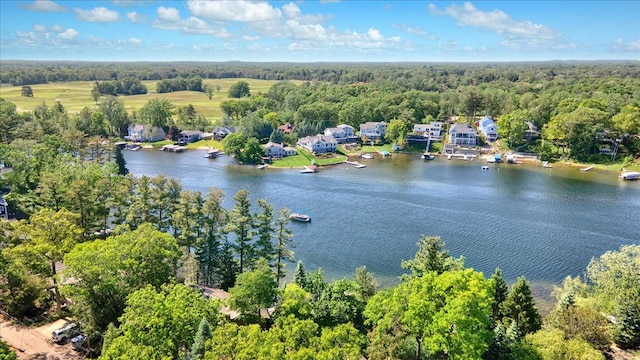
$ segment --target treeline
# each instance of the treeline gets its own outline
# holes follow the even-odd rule
[[[180,76],[170,79],[164,79],[157,83],[156,88],[156,93],[165,93],[177,91],[185,91],[185,90],[202,92],[204,91],[202,82],[202,78],[196,75],[195,76],[191,76],[185,79]]]
[[[504,82],[536,82],[544,79],[563,78],[593,78],[615,76],[640,78],[640,70],[637,62],[541,62],[519,63],[320,63],[255,63],[233,62],[216,63],[206,62],[135,62],[131,63],[79,62],[8,61],[3,63],[0,72],[0,82],[15,85],[24,85],[71,81],[109,81],[132,77],[142,80],[160,80],[198,76],[203,79],[246,78],[268,80],[290,80],[317,81],[338,84],[371,83],[376,82],[395,82],[407,84],[410,88],[428,91],[442,91],[464,85],[478,85],[483,83]]]
[[[103,96],[108,95],[128,95],[147,94],[147,87],[141,83],[139,79],[132,77],[127,77],[120,80],[98,82],[97,80],[91,93],[96,93]]]

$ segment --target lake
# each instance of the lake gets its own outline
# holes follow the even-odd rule
[[[596,170],[581,172],[578,167],[555,164],[552,169],[530,164],[487,164],[479,160],[470,161],[438,159],[426,162],[414,154],[393,154],[389,158],[359,159],[367,168],[357,169],[347,164],[326,167],[314,174],[302,174],[296,169],[273,169],[259,170],[252,166],[237,165],[232,158],[225,156],[215,159],[204,159],[204,151],[192,150],[182,153],[168,153],[157,150],[124,151],[128,169],[136,176],[161,174],[181,180],[183,188],[205,192],[212,186],[225,191],[225,208],[233,207],[233,197],[239,189],[249,190],[252,201],[266,197],[276,210],[286,207],[293,212],[304,212],[312,217],[311,223],[290,223],[294,236],[296,260],[302,260],[309,272],[321,266],[327,279],[335,279],[351,276],[356,268],[365,264],[384,286],[397,283],[397,277],[405,271],[400,267],[401,260],[413,258],[421,235],[440,236],[453,256],[465,256],[467,265],[490,276],[499,266],[510,283],[523,274],[533,285],[557,284],[568,275],[583,275],[590,259],[626,244],[640,244],[640,182],[619,181],[616,173]],[[292,274],[295,263],[287,267]],[[481,170],[482,165],[489,165],[489,170]]]

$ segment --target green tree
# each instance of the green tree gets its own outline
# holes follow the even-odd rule
[[[262,162],[265,155],[265,150],[259,143],[258,139],[251,137],[247,141],[243,149],[242,154],[242,161],[247,163],[254,164],[258,164]]]
[[[307,273],[303,263],[301,260],[299,260],[296,267],[293,278],[293,283],[297,284],[299,286],[303,289],[307,289],[308,288],[308,284]]]
[[[417,244],[419,248],[413,260],[402,260],[402,268],[411,270],[411,276],[416,277],[422,276],[425,272],[435,272],[439,274],[447,271],[460,270],[464,268],[464,258],[462,257],[455,259],[451,256],[447,250],[444,250],[445,243],[438,237],[423,236]]]
[[[1,340],[0,341],[0,360],[18,360],[16,353],[11,350],[7,343]]]
[[[250,92],[250,88],[248,82],[244,81],[238,81],[238,82],[234,84],[229,88],[228,95],[231,98],[239,98],[248,97],[251,95]]]
[[[491,276],[490,281],[493,288],[492,318],[493,323],[495,324],[502,321],[502,317],[501,306],[507,299],[509,290],[506,282],[502,276],[501,268],[496,268],[495,273]]]
[[[0,99],[0,119],[3,119],[0,122],[0,144],[9,144],[15,137],[18,126],[21,122],[20,116],[18,115],[16,105],[1,98]],[[3,160],[7,160],[3,158]]]
[[[534,303],[533,297],[528,283],[524,277],[519,277],[516,283],[512,287],[507,297],[501,306],[503,318],[507,318],[511,321],[515,322],[520,333],[524,335],[540,330],[542,324],[542,320]]]
[[[23,85],[21,91],[21,96],[26,97],[33,97],[33,91],[30,85]]]
[[[62,315],[63,298],[60,293],[60,280],[57,272],[56,263],[62,261],[64,256],[80,241],[81,231],[76,225],[78,216],[64,209],[57,211],[42,209],[32,215],[29,222],[23,220],[15,227],[16,235],[25,241],[11,250],[14,255],[19,257],[23,263],[35,273],[51,281],[56,303],[56,310],[58,317]]]
[[[255,253],[258,258],[263,258],[268,261],[271,266],[273,266],[272,260],[274,260],[275,250],[272,241],[275,230],[273,222],[274,213],[273,212],[273,205],[269,203],[266,199],[258,199],[258,205],[261,210],[261,212],[255,215],[255,225],[257,237],[255,244]]]
[[[402,120],[394,119],[388,125],[385,133],[385,137],[387,140],[397,143],[398,138],[404,139],[409,130],[408,129],[406,123]]]
[[[324,289],[319,294],[314,301],[312,315],[315,322],[324,327],[330,327],[342,324],[350,323],[358,329],[364,329],[364,322],[363,313],[366,303],[359,295],[358,286],[354,281],[346,279],[341,279],[331,283]]]
[[[195,253],[198,263],[201,283],[210,286],[214,286],[222,282],[220,271],[223,267],[222,260],[222,243],[224,236],[224,227],[226,226],[227,216],[226,210],[222,206],[224,195],[221,190],[213,188],[209,190],[202,209],[203,213],[202,234],[198,239],[195,245]]]
[[[432,271],[426,272],[419,277],[414,277],[387,291],[380,292],[372,297],[366,306],[365,313],[367,323],[374,327],[371,336],[380,336],[390,333],[398,339],[413,338],[415,342],[414,358],[418,360],[422,358],[424,352],[432,357],[443,356],[450,358],[479,358],[485,351],[492,335],[489,329],[491,308],[491,285],[481,274],[470,269],[455,271],[448,271],[441,274]]]
[[[253,218],[250,212],[250,208],[251,204],[249,198],[249,192],[245,190],[239,190],[234,197],[234,207],[229,214],[228,231],[235,233],[235,249],[239,259],[239,271],[243,272],[247,267],[251,268],[253,261],[254,247],[251,242],[253,237]]]
[[[140,118],[143,123],[167,129],[173,124],[173,104],[169,100],[165,99],[156,98],[148,101],[139,111]]]
[[[119,319],[120,325],[117,329],[108,333],[108,338],[104,340],[107,345],[103,350],[101,359],[120,359],[124,355],[132,354],[130,348],[140,348],[154,354],[153,358],[178,358],[184,348],[190,349],[198,332],[199,324],[203,321],[219,324],[219,304],[204,298],[200,293],[180,284],[164,285],[159,291],[149,285],[132,293],[127,299],[125,311]]]
[[[525,132],[528,128],[527,121],[531,118],[529,112],[525,110],[517,110],[515,111],[500,117],[497,121],[498,133],[499,137],[507,141],[509,149],[512,149],[523,142]]]
[[[126,162],[122,154],[120,147],[115,147],[115,161],[118,167],[118,174],[123,176],[129,173],[128,169],[126,167]]]
[[[286,262],[293,262],[294,256],[294,252],[289,248],[293,247],[292,241],[293,237],[292,231],[287,226],[290,220],[289,215],[289,210],[283,207],[278,214],[275,225],[275,250],[274,263],[277,281],[279,286],[280,279],[285,278],[285,273],[284,269],[286,265]]]
[[[311,318],[312,306],[310,294],[298,285],[294,283],[286,285],[278,299],[278,303],[276,307],[276,314],[278,319],[282,318],[283,319],[289,316],[293,316],[298,319],[302,320]]]
[[[372,273],[367,271],[366,265],[356,268],[354,279],[355,282],[358,286],[358,291],[360,298],[366,301],[376,293],[378,289],[379,284]]]
[[[157,289],[176,276],[177,261],[181,253],[175,239],[168,234],[159,232],[150,224],[143,224],[133,231],[127,231],[101,241],[86,242],[77,245],[64,258],[66,276],[76,280],[64,286],[63,292],[73,299],[72,311],[90,329],[102,332],[107,329],[108,324],[115,323],[125,310],[127,297],[135,291],[150,285]]]
[[[205,349],[205,342],[212,337],[211,329],[209,323],[205,317],[203,317],[198,327],[193,343],[191,347],[190,355],[190,359],[196,360],[200,360],[204,359]]]
[[[207,94],[209,100],[213,100],[212,99],[215,89],[213,86],[209,85],[203,85],[204,92]]]
[[[229,303],[231,308],[239,310],[242,315],[253,321],[262,322],[261,309],[265,309],[273,305],[277,292],[277,281],[267,262],[263,258],[258,262],[255,270],[241,273],[237,276],[236,285],[229,290]]]
[[[106,120],[110,127],[110,134],[117,136],[121,136],[125,134],[128,126],[130,124],[128,115],[125,109],[124,102],[113,95],[108,95],[100,103],[99,108],[100,112],[104,115]]]
[[[532,345],[539,352],[543,359],[569,359],[592,360],[605,360],[604,355],[592,347],[585,341],[581,339],[566,339],[565,334],[560,330],[555,329],[553,330],[542,330],[535,333],[527,335],[526,342]]]
[[[614,332],[614,336],[617,343],[624,348],[632,349],[636,349],[640,347],[640,288],[634,296],[630,297],[621,303],[617,312],[618,314],[618,323]]]
[[[243,151],[246,143],[248,139],[246,135],[240,132],[235,132],[237,133],[230,134],[223,139],[222,142],[225,153],[229,154],[235,157],[237,161],[243,162]]]

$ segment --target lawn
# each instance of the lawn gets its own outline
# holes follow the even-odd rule
[[[219,84],[221,88],[220,92],[215,92],[213,97],[210,101],[207,94],[203,92],[183,91],[159,94],[155,93],[157,81],[143,81],[142,83],[147,86],[149,92],[143,95],[121,96],[127,110],[132,111],[140,109],[150,100],[154,98],[160,98],[170,100],[176,108],[192,104],[197,112],[203,115],[212,121],[218,120],[223,114],[219,104],[228,99],[228,89],[240,80],[248,82],[252,94],[266,93],[272,85],[278,82],[274,80],[236,79],[203,79],[203,85],[215,86]],[[94,81],[81,81],[77,82],[65,82],[31,85],[34,97],[21,97],[21,86],[0,86],[0,97],[15,104],[20,112],[32,111],[38,105],[45,103],[50,106],[59,100],[69,113],[76,113],[85,107],[97,108],[97,104],[92,99],[91,92],[94,85]]]
[[[298,168],[311,165],[314,163],[320,166],[325,165],[331,165],[344,162],[347,158],[343,155],[337,154],[315,156],[306,150],[297,147],[298,154],[294,156],[289,156],[279,160],[274,161],[271,166],[277,168],[292,168],[290,167]]]

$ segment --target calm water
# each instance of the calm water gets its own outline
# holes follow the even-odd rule
[[[394,283],[403,270],[400,266],[401,260],[412,258],[417,249],[416,244],[422,234],[441,236],[452,255],[466,257],[466,265],[490,275],[499,266],[508,282],[523,274],[533,283],[542,284],[558,283],[568,275],[582,275],[590,259],[622,245],[640,243],[640,182],[620,181],[615,173],[594,170],[587,172],[559,164],[549,169],[527,165],[489,164],[490,170],[480,170],[484,162],[438,159],[426,163],[416,155],[395,154],[387,159],[358,160],[368,168],[356,169],[347,164],[325,168],[315,174],[301,174],[296,169],[260,171],[251,166],[238,166],[231,158],[205,159],[201,150],[178,154],[147,150],[124,153],[128,169],[137,176],[162,174],[180,179],[184,188],[206,193],[209,187],[221,188],[226,195],[225,206],[231,208],[233,195],[240,189],[249,190],[251,199],[267,198],[277,210],[285,206],[293,212],[305,212],[312,217],[312,223],[293,223],[296,259],[302,260],[309,271],[321,266],[329,280],[350,276],[358,266],[365,265],[385,285]]]

